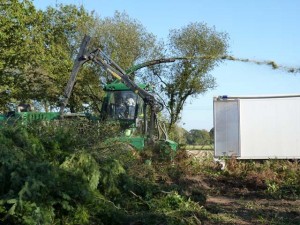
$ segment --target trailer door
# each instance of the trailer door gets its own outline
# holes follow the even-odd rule
[[[214,123],[215,157],[228,156],[235,156],[240,157],[239,130],[239,100],[222,100],[214,99]]]

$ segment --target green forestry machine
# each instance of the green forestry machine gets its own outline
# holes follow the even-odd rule
[[[105,97],[103,101],[99,120],[114,121],[119,122],[122,136],[116,137],[117,141],[125,142],[132,146],[136,149],[140,150],[144,149],[145,145],[157,145],[161,148],[167,148],[175,152],[177,148],[177,143],[168,139],[168,136],[164,125],[159,122],[157,114],[163,110],[163,104],[157,98],[149,85],[141,84],[137,84],[131,80],[129,76],[123,69],[107,56],[104,53],[101,49],[97,49],[86,54],[86,49],[91,39],[89,36],[85,36],[81,44],[79,52],[75,60],[71,74],[63,95],[61,99],[61,104],[60,111],[55,113],[29,112],[31,110],[26,110],[13,113],[13,115],[1,115],[0,120],[6,120],[7,117],[20,119],[27,123],[31,121],[42,120],[49,120],[62,119],[66,117],[76,117],[80,114],[75,114],[65,113],[65,109],[72,92],[78,72],[83,64],[90,61],[98,65],[115,78],[113,83],[108,84],[104,87]],[[145,66],[146,65],[142,64],[131,68],[131,72]],[[161,63],[160,61],[154,61],[150,65]]]
[[[129,76],[120,66],[107,56],[104,53],[101,49],[97,49],[86,54],[86,49],[90,41],[90,37],[85,36],[81,44],[80,50],[73,67],[70,78],[65,90],[60,111],[60,116],[64,117],[64,110],[70,97],[79,70],[83,64],[90,61],[102,67],[107,72],[115,78],[115,82],[108,84],[103,88],[106,94],[102,104],[101,115],[101,120],[115,121],[119,122],[123,133],[122,137],[117,137],[122,141],[129,143],[137,149],[143,149],[146,144],[159,144],[159,146],[167,147],[173,150],[177,150],[177,143],[168,139],[168,136],[165,127],[159,121],[157,115],[159,112],[163,110],[163,104],[156,98],[149,85],[141,84],[139,85],[132,81]],[[134,67],[131,71],[138,68],[140,67]]]
[[[4,124],[8,124],[13,125],[17,123],[22,123],[20,124],[26,125],[31,122],[38,121],[49,121],[57,119],[59,119],[59,113],[55,112],[35,112],[31,104],[19,104],[18,106],[14,107],[16,109],[3,114],[0,114],[0,127]],[[0,97],[6,96],[10,94],[10,90],[6,90],[2,92],[0,92]]]

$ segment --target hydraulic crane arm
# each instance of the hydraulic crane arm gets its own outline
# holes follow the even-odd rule
[[[87,56],[88,60],[92,60],[95,63],[99,65],[114,77],[122,82],[135,93],[141,97],[145,102],[150,104],[155,100],[154,96],[138,86],[137,84],[133,82],[125,72],[113,61],[106,56],[101,49],[97,49],[91,53]]]
[[[60,117],[63,118],[63,116],[64,110],[67,104],[72,92],[76,79],[78,73],[83,63],[84,64],[88,60],[82,57],[84,55],[86,48],[90,42],[90,38],[91,39],[89,36],[85,36],[81,44],[79,52],[76,59],[75,60],[71,74],[66,87],[64,93],[63,97],[61,98]]]
[[[112,60],[107,56],[104,53],[101,49],[97,49],[85,55],[86,49],[91,39],[89,36],[85,36],[81,44],[81,46],[73,67],[70,78],[66,87],[64,93],[61,103],[60,116],[63,117],[64,110],[67,104],[72,92],[76,79],[78,73],[81,67],[84,63],[88,61],[92,61],[100,66],[118,80],[122,82],[135,93],[141,97],[147,105],[150,105],[152,112],[156,113],[163,108],[163,104],[156,100],[152,94],[141,88],[131,80],[124,70],[119,66]]]

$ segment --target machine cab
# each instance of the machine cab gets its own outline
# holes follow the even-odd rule
[[[102,108],[102,115],[104,119],[112,120],[129,121],[136,122],[137,118],[142,117],[143,115],[143,101],[140,96],[139,96],[132,91],[126,86],[122,83],[113,83],[106,86],[104,90],[106,91],[106,96],[103,103]]]

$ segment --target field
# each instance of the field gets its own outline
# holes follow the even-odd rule
[[[184,149],[189,150],[214,150],[214,145],[187,145],[183,147]]]

